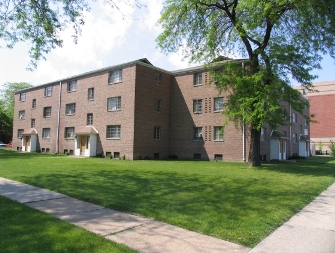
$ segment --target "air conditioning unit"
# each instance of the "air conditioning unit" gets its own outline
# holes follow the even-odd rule
[[[198,138],[202,138],[202,134],[196,134],[197,139]]]

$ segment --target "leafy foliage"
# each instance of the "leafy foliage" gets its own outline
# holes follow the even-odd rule
[[[330,145],[328,146],[331,151],[330,155],[334,157],[335,157],[335,141],[331,139],[330,141]]]

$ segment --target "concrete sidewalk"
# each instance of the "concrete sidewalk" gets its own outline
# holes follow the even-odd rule
[[[195,253],[211,252],[238,253],[335,253],[335,183],[331,186],[300,212],[266,238],[253,249],[215,238],[190,231],[148,218],[120,212],[82,201],[58,193],[21,183],[0,177],[0,195],[25,204],[33,208],[53,215],[61,219],[100,235],[108,239],[125,245],[140,252],[155,253],[159,252],[170,253],[180,252]]]

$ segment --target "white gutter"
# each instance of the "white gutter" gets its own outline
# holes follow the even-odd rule
[[[246,159],[245,144],[245,130],[244,115],[244,110],[243,113],[243,118],[242,133],[242,148],[243,160],[245,163]],[[244,74],[244,62],[242,62],[243,76]]]
[[[62,85],[62,81],[60,81],[59,86],[59,95],[58,104],[57,121],[57,125],[56,142],[56,151],[55,153],[59,154],[59,136],[60,120],[60,113],[61,99]]]

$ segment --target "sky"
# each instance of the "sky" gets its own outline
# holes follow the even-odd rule
[[[175,70],[200,64],[189,64],[187,60],[183,60],[181,52],[165,54],[158,49],[155,39],[163,31],[157,24],[163,5],[163,0],[141,0],[140,2],[147,6],[140,8],[128,6],[121,3],[118,4],[125,18],[115,9],[103,4],[104,0],[98,0],[93,3],[91,12],[85,14],[85,24],[82,28],[82,33],[75,45],[71,37],[73,30],[67,29],[61,33],[61,37],[64,41],[63,47],[54,49],[50,53],[45,56],[47,60],[41,60],[34,71],[28,71],[27,68],[30,60],[28,55],[29,45],[22,42],[15,45],[13,49],[0,48],[0,87],[7,82],[27,82],[35,85],[39,85],[54,81],[89,71],[132,61],[143,58],[147,58],[154,66],[167,70]],[[335,70],[334,60],[326,55],[322,63],[322,70],[312,72],[320,76],[314,81],[328,81],[335,80]],[[298,85],[298,83],[293,82],[292,85]]]

